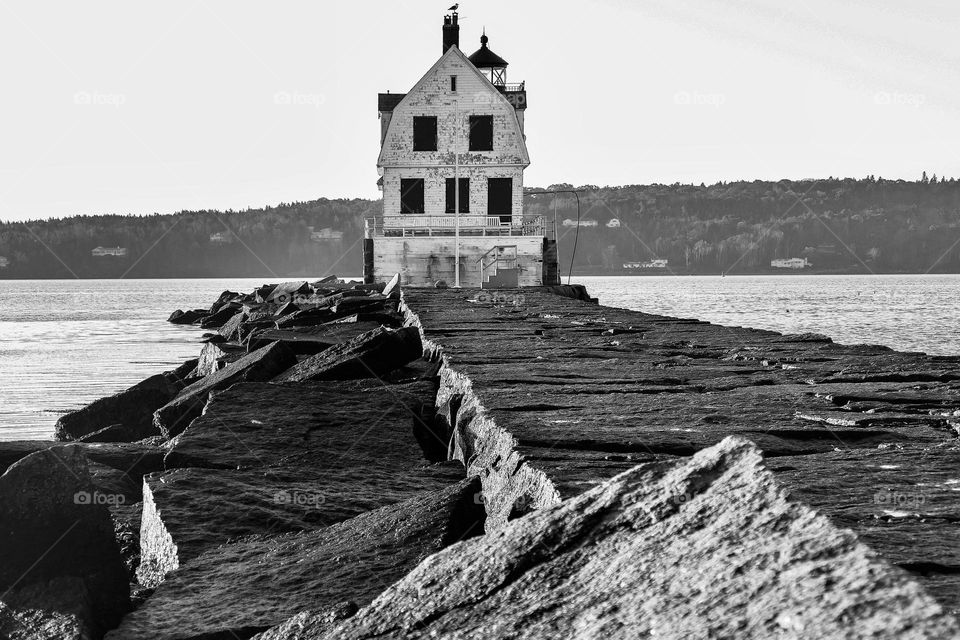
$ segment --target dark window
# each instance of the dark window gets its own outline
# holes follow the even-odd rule
[[[451,92],[456,92],[457,90],[457,76],[453,75],[451,76],[450,77],[450,88]]]
[[[424,213],[424,179],[401,179],[401,214]]]
[[[510,223],[512,219],[512,201],[513,191],[511,178],[490,178],[488,181],[488,216],[499,216],[501,223]]]
[[[469,178],[459,178],[459,213],[467,213],[470,211],[469,204]],[[455,180],[452,178],[446,178],[446,213],[455,213],[455,197],[454,184]]]
[[[437,118],[432,116],[415,116],[413,119],[413,151],[437,151]]]
[[[488,151],[493,150],[493,116],[487,115],[485,116],[470,116],[469,121],[470,130],[469,151]]]

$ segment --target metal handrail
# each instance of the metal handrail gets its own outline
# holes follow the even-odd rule
[[[499,270],[501,262],[510,263],[514,265],[512,268],[517,268],[519,262],[517,253],[518,249],[518,245],[495,245],[489,249],[476,261],[480,266],[480,281],[482,286],[486,274],[486,270],[491,267],[495,267],[491,277],[496,275]],[[497,255],[488,263],[483,262],[492,252],[506,249],[513,249],[513,255],[508,257]]]

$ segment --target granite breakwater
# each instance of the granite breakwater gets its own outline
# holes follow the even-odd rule
[[[58,441],[0,442],[0,638],[308,639],[333,638],[694,638],[947,638],[960,636],[960,357],[934,357],[868,345],[839,345],[820,335],[785,335],[598,306],[581,286],[492,291],[400,288],[399,278],[377,285],[327,280],[265,285],[250,293],[225,292],[207,309],[176,311],[169,320],[207,329],[199,357],[60,419]]]

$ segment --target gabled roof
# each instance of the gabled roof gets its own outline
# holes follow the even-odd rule
[[[528,165],[530,161],[525,139],[516,114],[516,108],[504,95],[469,59],[455,44],[450,47],[406,94],[402,94],[403,98],[394,106],[394,110],[400,108],[409,96],[416,94],[429,77],[446,62],[449,57],[458,57],[463,61],[469,63],[465,66],[470,70],[484,83],[495,100],[499,100],[509,107],[509,111],[513,116],[513,122],[515,126],[515,132],[518,137],[524,163]],[[384,144],[389,137],[397,122],[391,120],[382,144],[377,164],[381,166],[385,149]]]

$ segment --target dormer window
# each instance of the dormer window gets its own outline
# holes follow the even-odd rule
[[[433,116],[414,116],[413,121],[413,151],[437,151],[437,117]]]

